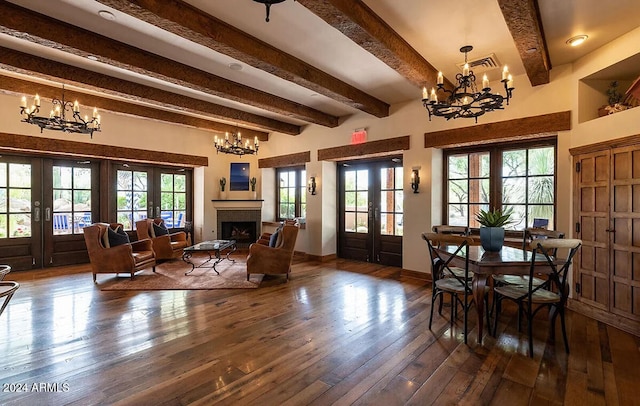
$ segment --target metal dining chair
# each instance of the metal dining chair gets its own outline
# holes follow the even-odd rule
[[[567,276],[572,260],[583,242],[578,239],[542,239],[531,242],[532,257],[530,264],[528,285],[507,285],[494,288],[494,299],[496,306],[494,329],[495,336],[503,299],[507,299],[516,302],[518,306],[518,328],[520,332],[520,314],[525,313],[527,317],[529,346],[529,356],[533,358],[533,318],[542,308],[548,308],[553,316],[550,320],[550,326],[552,333],[554,329],[555,318],[559,314],[566,352],[569,353],[569,347],[566,333],[565,314],[565,307],[569,292],[569,286],[567,282]],[[536,286],[533,282],[533,276],[537,270],[542,270],[549,274],[549,278],[543,283]],[[558,253],[559,249],[568,251],[566,258],[561,261],[550,253]]]
[[[469,270],[468,246],[475,244],[472,238],[447,234],[429,233],[423,233],[422,237],[427,243],[433,267],[432,278],[432,297],[429,324],[431,330],[434,309],[436,300],[446,294],[450,295],[451,305],[451,313],[450,324],[452,325],[457,316],[458,303],[463,308],[464,342],[467,343],[468,329],[468,314],[473,301],[473,295]],[[447,258],[443,258],[437,249],[446,246],[453,247],[452,255]],[[484,296],[488,330],[490,331],[489,307],[486,301],[489,288],[486,287]],[[457,257],[464,259],[464,267],[452,267],[452,260]],[[441,300],[439,310],[441,315],[442,304]],[[461,269],[463,274],[458,274]]]
[[[5,298],[0,308],[0,314],[1,316],[8,304],[16,290],[20,287],[19,283],[14,281],[3,281],[4,277],[11,271],[11,267],[8,265],[0,265],[0,299]]]

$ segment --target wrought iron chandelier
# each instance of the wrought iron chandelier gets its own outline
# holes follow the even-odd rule
[[[252,145],[249,140],[245,140],[244,146],[243,144],[242,137],[240,132],[235,133],[235,132],[230,133],[226,132],[224,138],[215,136],[214,143],[217,153],[223,152],[222,153],[238,155],[253,154],[257,154],[259,147],[258,137],[256,136]]]
[[[31,106],[27,108],[27,99],[24,95],[21,100],[20,113],[24,118],[20,121],[39,126],[42,134],[44,129],[61,131],[69,133],[88,134],[92,137],[94,132],[100,132],[101,118],[96,108],[94,108],[91,120],[86,114],[83,118],[80,114],[80,107],[78,101],[71,102],[64,99],[64,86],[62,86],[62,99],[52,98],[53,108],[48,117],[38,116],[41,105],[40,96],[36,94]],[[71,111],[73,120],[66,120],[66,111]]]
[[[429,114],[430,122],[432,116],[444,117],[448,120],[459,118],[474,118],[477,124],[477,118],[487,112],[504,109],[503,102],[508,105],[514,89],[512,76],[509,72],[507,66],[503,68],[501,81],[504,85],[505,95],[492,93],[488,77],[484,75],[482,81],[482,91],[477,91],[476,78],[467,61],[467,54],[474,48],[469,45],[460,48],[460,52],[464,53],[465,61],[462,74],[458,73],[456,77],[457,84],[452,90],[446,89],[443,84],[443,77],[442,72],[438,72],[437,83],[437,91],[433,87],[430,93],[424,87],[422,101]],[[439,99],[438,94],[442,94]]]
[[[260,3],[265,4],[266,10],[266,17],[265,21],[268,22],[270,21],[270,9],[271,5],[280,3],[286,0],[253,0],[256,2]]]

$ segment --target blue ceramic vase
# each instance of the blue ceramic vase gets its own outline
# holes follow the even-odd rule
[[[504,242],[505,230],[501,227],[480,227],[480,235],[481,245],[484,250],[488,252],[498,252],[502,249]]]

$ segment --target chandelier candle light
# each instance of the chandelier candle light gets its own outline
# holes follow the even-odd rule
[[[254,138],[254,142],[252,145],[247,139],[243,145],[242,143],[242,137],[240,132],[236,133],[231,133],[231,140],[230,135],[227,131],[224,138],[215,136],[214,143],[217,153],[221,152],[229,154],[239,155],[241,156],[245,154],[257,154],[259,148],[259,144],[257,136]]]
[[[509,72],[507,66],[503,68],[501,81],[504,86],[505,96],[491,92],[489,80],[486,74],[482,77],[482,91],[477,91],[476,78],[467,61],[467,54],[474,48],[468,45],[460,48],[460,52],[464,53],[465,61],[462,74],[458,73],[456,77],[457,85],[451,90],[446,89],[443,83],[444,79],[441,71],[437,75],[437,89],[432,87],[430,94],[423,86],[422,103],[428,112],[430,121],[432,116],[439,116],[447,119],[466,118],[474,118],[477,124],[477,117],[491,111],[504,109],[503,105],[504,101],[508,105],[514,89],[512,76]],[[440,99],[437,94],[441,94]]]
[[[80,114],[80,107],[77,100],[74,102],[66,101],[64,95],[64,86],[62,87],[62,99],[52,98],[53,108],[48,117],[38,116],[41,105],[40,96],[36,94],[31,107],[27,107],[27,99],[24,95],[21,100],[20,113],[24,118],[20,121],[39,126],[42,134],[44,129],[61,131],[69,133],[88,134],[92,137],[94,131],[100,132],[101,118],[96,108],[94,108],[91,120],[86,114],[83,118]],[[66,120],[66,111],[71,111],[73,120]]]

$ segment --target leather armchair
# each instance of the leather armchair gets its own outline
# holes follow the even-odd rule
[[[96,223],[83,229],[85,241],[87,247],[92,269],[94,284],[96,280],[97,273],[130,273],[132,280],[136,271],[151,267],[155,273],[155,267],[156,263],[151,241],[147,239],[107,248],[104,243],[104,239],[109,227],[114,230],[122,224],[114,223],[109,224],[103,223]]]
[[[153,250],[157,259],[160,260],[172,259],[181,257],[183,253],[183,249],[188,246],[187,237],[186,233],[182,231],[163,235],[156,236],[153,230],[153,224],[164,226],[164,220],[161,218],[156,218],[154,219],[144,219],[136,222],[136,231],[138,240],[149,239],[152,241]]]
[[[250,245],[247,260],[247,280],[249,280],[250,274],[286,274],[288,281],[296,241],[299,228],[295,225],[285,224],[282,229],[282,244],[278,247],[271,247],[258,242]]]

